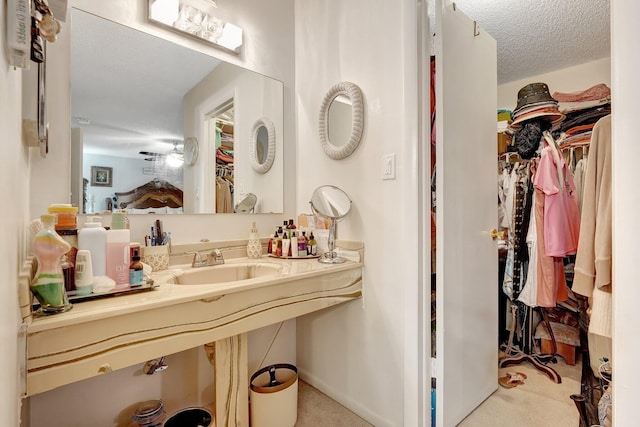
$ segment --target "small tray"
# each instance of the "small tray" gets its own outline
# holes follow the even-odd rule
[[[313,259],[318,258],[321,256],[319,255],[310,255],[302,257],[286,256],[279,256],[272,254],[268,254],[269,258],[270,257],[281,259]]]
[[[85,295],[75,295],[76,291],[68,291],[67,294],[70,303],[78,303],[92,300],[125,295],[142,292],[149,291],[159,286],[151,280],[146,283],[146,284],[134,287],[119,289],[115,289],[111,291],[102,293],[93,293]],[[40,307],[40,304],[37,302],[32,306],[34,311]]]

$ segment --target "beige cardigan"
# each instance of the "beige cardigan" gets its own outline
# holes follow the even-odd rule
[[[584,178],[584,192],[581,216],[580,234],[575,266],[575,275],[572,289],[579,294],[593,298],[591,305],[591,316],[589,332],[611,337],[611,296],[612,288],[611,277],[612,255],[611,154],[611,116],[608,115],[599,120],[594,127],[590,145],[586,174]]]

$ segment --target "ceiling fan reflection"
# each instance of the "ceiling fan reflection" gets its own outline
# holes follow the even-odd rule
[[[166,162],[169,166],[174,167],[181,167],[184,161],[183,152],[180,150],[178,150],[178,144],[177,142],[172,145],[174,145],[172,150],[166,153],[162,153],[147,151],[139,151],[139,154],[146,156],[145,161],[162,161]]]

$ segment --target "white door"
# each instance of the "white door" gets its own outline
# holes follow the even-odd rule
[[[497,134],[496,126],[497,86],[496,41],[483,30],[475,28],[474,22],[448,2],[437,0],[435,40],[436,64],[436,127],[437,137],[436,160],[436,227],[437,327],[435,375],[437,383],[436,421],[438,426],[455,426],[497,388],[498,312],[498,264],[496,244],[490,239],[489,231],[497,225]]]

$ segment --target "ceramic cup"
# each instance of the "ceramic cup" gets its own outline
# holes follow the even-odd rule
[[[151,266],[153,271],[158,271],[167,269],[169,265],[169,255],[168,246],[146,246],[141,248],[142,250],[142,256],[141,258],[142,262]]]

